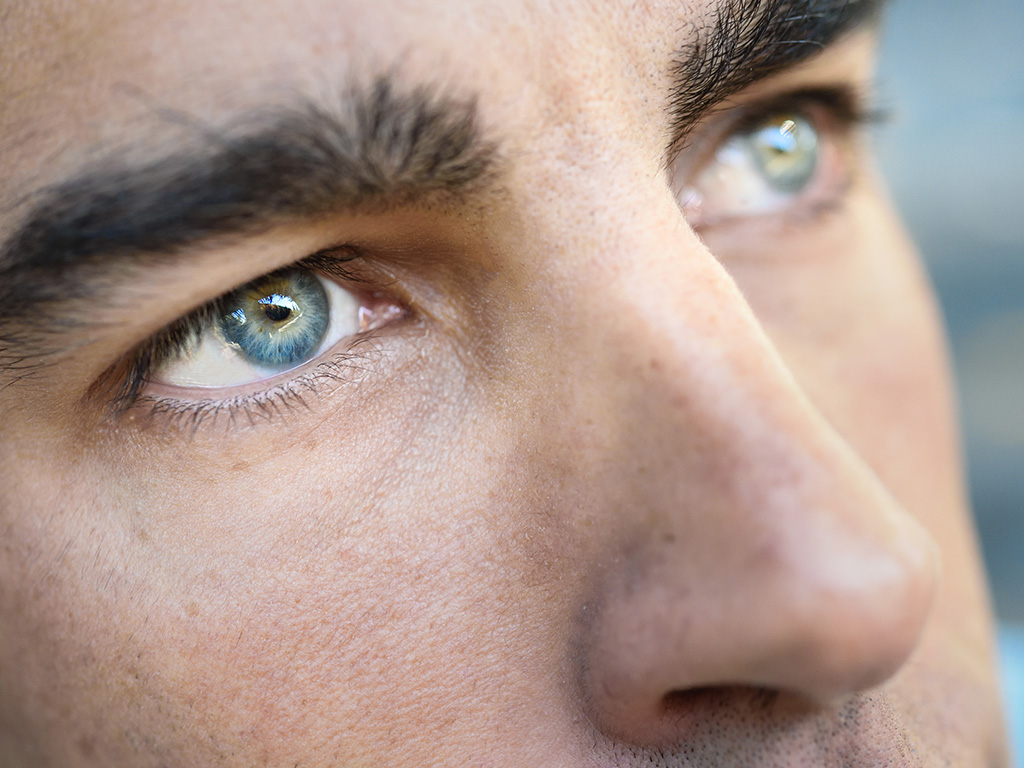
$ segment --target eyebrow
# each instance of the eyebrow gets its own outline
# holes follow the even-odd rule
[[[208,241],[258,233],[283,222],[307,219],[341,210],[376,210],[430,200],[459,201],[494,182],[499,155],[497,144],[483,136],[474,100],[458,100],[425,86],[403,91],[388,77],[381,77],[366,88],[350,87],[335,110],[311,102],[243,117],[240,130],[206,128],[195,119],[185,121],[199,138],[194,144],[140,166],[128,166],[112,158],[84,169],[66,181],[34,192],[27,201],[28,214],[0,249],[0,371],[18,369],[25,361],[51,352],[49,341],[68,330],[70,321],[52,311],[92,298],[97,285],[116,284],[117,271],[122,265],[156,263]],[[695,26],[674,62],[671,107],[675,146],[709,108],[736,91],[807,58],[877,12],[885,0],[721,0],[709,24]]]
[[[385,76],[363,91],[352,86],[336,111],[308,102],[292,108],[245,116],[242,131],[208,129],[188,121],[199,137],[197,144],[139,167],[120,167],[110,159],[37,194],[23,223],[0,249],[0,346],[5,339],[4,329],[30,313],[34,323],[46,319],[41,309],[89,297],[89,287],[126,262],[152,262],[209,239],[257,233],[284,221],[308,219],[336,210],[374,208],[433,200],[452,201],[474,190],[493,174],[497,147],[482,136],[474,102],[457,100],[423,87],[403,93]]]
[[[711,107],[744,88],[808,59],[850,31],[878,18],[886,0],[722,0],[709,24],[697,25],[688,36],[688,42],[678,50],[672,70],[673,87],[671,92],[672,148],[682,144],[693,127]]]

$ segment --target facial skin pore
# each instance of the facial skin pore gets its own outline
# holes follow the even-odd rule
[[[0,323],[0,764],[11,768],[273,766],[1006,766],[991,654],[991,617],[964,495],[943,342],[930,291],[841,103],[871,89],[873,26],[860,17],[818,53],[744,81],[687,114],[678,106],[680,60],[724,12],[717,3],[351,2],[344,0],[13,3],[0,13],[0,236],[5,308]],[[171,325],[250,281],[298,262],[357,297],[367,329],[300,368],[222,390],[162,383],[158,357],[123,404],[110,407],[138,356]],[[801,114],[815,128],[820,159],[813,178],[793,194],[737,192],[744,165],[712,178],[728,140],[780,115]],[[299,162],[288,144],[267,148],[266,126],[309,128],[312,104],[336,133],[326,149],[314,131]],[[386,83],[387,109],[363,111],[380,142],[348,144],[354,111]],[[324,173],[317,152],[352,153],[351,175]],[[252,177],[216,175],[227,150]],[[263,171],[270,156],[281,162],[280,187]]]

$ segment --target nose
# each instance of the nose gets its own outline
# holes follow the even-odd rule
[[[580,270],[598,278],[576,285],[584,299],[573,308],[599,346],[580,341],[577,401],[588,403],[592,421],[605,430],[606,459],[595,474],[593,499],[608,521],[601,569],[581,616],[582,676],[586,703],[601,730],[618,739],[642,745],[666,745],[685,734],[688,694],[710,689],[767,688],[824,706],[881,683],[896,672],[913,651],[928,615],[936,578],[936,550],[924,529],[895,501],[873,472],[806,398],[724,269],[690,233],[673,230],[666,246],[653,227],[616,248],[614,271]]]

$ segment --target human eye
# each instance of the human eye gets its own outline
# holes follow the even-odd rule
[[[355,348],[373,333],[405,315],[403,303],[360,275],[350,266],[358,257],[323,252],[254,279],[226,293],[177,320],[135,349],[104,378],[114,391],[111,410],[117,415],[144,404],[155,414],[204,418],[211,415],[270,410],[315,391],[326,380],[338,381],[338,372],[357,356]]]
[[[783,216],[812,216],[841,203],[855,171],[854,129],[874,119],[876,114],[866,107],[863,96],[848,88],[838,87],[785,94],[725,111],[694,144],[676,170],[675,186],[683,213],[694,229],[707,229],[734,221]]]

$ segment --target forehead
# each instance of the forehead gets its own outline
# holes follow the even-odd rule
[[[38,100],[74,92],[81,105],[118,98],[118,86],[142,81],[151,95],[201,105],[230,104],[234,106],[267,99],[267,89],[315,90],[333,84],[340,77],[357,77],[399,67],[411,76],[430,75],[432,79],[500,88],[514,72],[514,79],[560,71],[577,61],[610,55],[626,66],[676,39],[706,9],[704,4],[632,4],[607,1],[592,9],[586,3],[480,2],[418,2],[411,0],[371,3],[318,0],[244,2],[232,0],[211,3],[183,0],[126,3],[121,0],[97,0],[93,2],[18,4],[7,11],[0,36],[0,86],[7,97]]]
[[[297,96],[330,105],[339,88],[387,74],[477,100],[484,128],[514,145],[536,147],[572,126],[598,125],[650,158],[661,153],[669,126],[651,120],[652,109],[664,111],[680,61],[725,13],[734,29],[759,15],[777,20],[808,19],[792,38],[764,46],[769,56],[796,41],[806,51],[817,51],[817,25],[826,30],[845,14],[860,18],[880,0],[693,0],[689,2],[606,0],[599,2],[551,3],[524,0],[435,3],[411,0],[371,3],[331,0],[267,0],[263,2],[175,0],[152,2],[42,0],[8,5],[0,24],[0,148],[10,189],[39,187],[58,180],[62,168],[88,165],[92,154],[136,161],[262,107],[293,104]],[[0,191],[0,216],[11,208],[11,192]]]
[[[709,8],[708,3],[634,3],[603,0],[599,3],[465,2],[282,0],[201,2],[197,0],[45,2],[9,5],[0,28],[0,151],[9,177],[24,189],[55,182],[61,168],[88,164],[91,153],[123,152],[140,161],[162,143],[174,145],[180,137],[268,105],[291,104],[297,96],[328,102],[349,82],[364,82],[385,72],[478,100],[484,125],[506,133],[560,121],[566,103],[604,109],[624,124],[636,104],[664,98],[673,49]],[[643,126],[623,126],[639,136]],[[524,144],[533,143],[533,135],[521,137]]]

